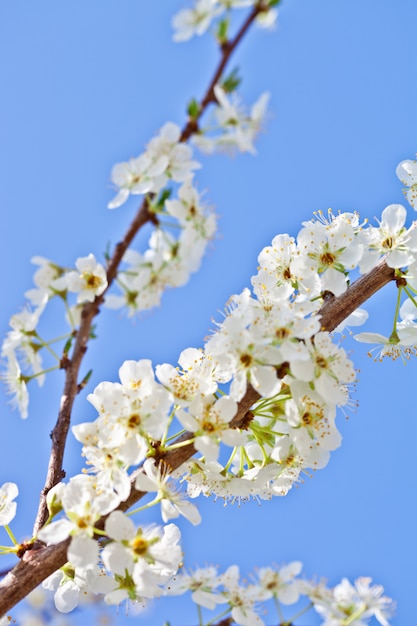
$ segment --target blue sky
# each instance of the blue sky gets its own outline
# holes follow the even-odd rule
[[[386,205],[403,202],[401,186],[394,172],[399,161],[414,157],[417,149],[417,84],[415,76],[417,5],[414,0],[336,0],[283,0],[276,31],[251,30],[232,61],[243,77],[241,95],[251,104],[263,90],[272,93],[266,131],[259,138],[256,155],[198,157],[204,166],[195,178],[220,217],[219,235],[210,247],[201,269],[186,287],[165,294],[162,306],[132,322],[115,312],[103,311],[97,326],[98,339],[89,348],[84,372],[93,367],[89,391],[102,380],[117,380],[117,370],[124,359],[150,358],[154,363],[175,362],[180,352],[188,346],[200,346],[229,297],[250,283],[259,251],[279,232],[295,235],[316,210],[359,211],[363,218],[379,216]],[[0,77],[3,95],[0,103],[1,239],[0,252],[2,296],[0,327],[5,334],[10,316],[23,305],[23,294],[32,283],[31,256],[42,255],[65,265],[90,252],[101,258],[108,243],[116,244],[137,209],[137,197],[115,212],[105,209],[113,194],[109,178],[112,165],[136,155],[167,120],[184,124],[186,102],[202,95],[219,57],[210,35],[181,45],[171,42],[170,18],[183,3],[146,3],[130,0],[16,2],[3,2],[0,12]],[[393,625],[410,624],[415,617],[416,500],[414,455],[417,430],[414,392],[417,370],[415,361],[376,364],[366,355],[366,347],[347,338],[343,346],[352,353],[359,380],[354,396],[358,409],[338,418],[344,440],[327,467],[283,498],[259,506],[255,501],[238,507],[207,500],[198,502],[204,521],[197,529],[181,523],[186,565],[239,563],[244,574],[256,566],[302,559],[307,576],[324,576],[334,585],[343,577],[371,576],[399,605]],[[46,470],[49,436],[56,416],[63,376],[52,376],[40,393],[33,386],[29,418],[24,422],[9,408],[5,394],[0,404],[3,424],[0,482],[13,481],[19,484],[18,515],[12,527],[19,538],[29,536]],[[389,288],[368,304],[370,319],[363,329],[388,333],[395,302]],[[160,625],[165,617],[182,626],[196,624],[196,616],[182,604],[157,607],[142,623]],[[65,464],[68,475],[80,470],[79,445],[71,438]],[[75,424],[95,417],[83,394],[78,399],[74,412]],[[134,623],[121,612],[113,617],[117,624]]]

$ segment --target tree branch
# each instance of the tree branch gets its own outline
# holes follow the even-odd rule
[[[75,398],[79,391],[78,382],[79,371],[88,343],[94,318],[99,312],[100,305],[104,302],[106,293],[116,278],[118,269],[124,255],[140,228],[150,221],[156,221],[155,215],[149,210],[149,203],[145,197],[123,239],[116,246],[113,254],[107,265],[107,277],[108,285],[104,293],[96,298],[94,302],[85,304],[82,311],[82,320],[77,334],[72,357],[66,360],[63,366],[66,372],[63,394],[61,398],[60,408],[56,424],[51,434],[52,443],[50,456],[45,483],[41,492],[39,506],[33,530],[34,536],[45,523],[48,516],[46,498],[49,491],[65,477],[65,472],[63,468],[63,460],[67,438],[71,421],[71,413]],[[215,101],[213,88],[219,80],[232,54],[256,17],[265,7],[260,1],[252,10],[246,19],[233,40],[222,47],[222,54],[217,68],[206,92],[201,101],[198,117],[188,121],[182,131],[180,141],[185,143],[196,130],[197,121],[211,102]]]
[[[67,550],[70,538],[58,544],[39,548],[35,542],[32,550],[26,551],[21,560],[6,576],[0,583],[0,615],[4,615],[8,611],[46,578],[67,562]],[[373,270],[361,277],[350,286],[345,293],[338,297],[331,297],[322,307],[320,311],[323,330],[331,332],[357,308],[387,284],[395,279],[395,271],[382,260]],[[172,470],[178,469],[182,464],[191,458],[196,451],[191,442],[190,444],[167,452],[162,458],[164,463],[168,465]],[[230,424],[237,428],[245,424],[247,412],[261,396],[250,386],[238,406],[238,412]],[[126,511],[140,500],[146,493],[135,490],[133,486],[128,499],[120,504],[119,510]],[[185,433],[177,439],[176,443],[190,440],[193,433]],[[104,528],[106,516],[95,525],[99,528]],[[84,310],[93,309],[89,314],[93,315],[95,302]]]
[[[322,329],[331,332],[353,312],[378,291],[390,282],[395,280],[395,270],[387,266],[383,258],[375,268],[355,281],[342,295],[337,298],[333,296],[327,300],[320,310]]]
[[[198,128],[198,121],[209,104],[216,101],[214,90],[215,85],[218,83],[232,54],[249,28],[256,18],[265,8],[262,1],[254,6],[233,40],[222,45],[222,56],[218,66],[208,87],[205,94],[200,102],[198,115],[189,120],[182,132],[180,141],[186,141]]]

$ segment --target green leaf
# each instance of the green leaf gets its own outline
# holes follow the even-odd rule
[[[223,18],[225,19],[220,20],[218,24],[217,30],[216,37],[220,45],[223,45],[227,43],[228,39],[229,19],[227,18]]]
[[[188,115],[191,119],[195,120],[198,118],[200,111],[200,106],[197,100],[193,98],[189,103],[187,107],[187,111]]]
[[[239,74],[239,68],[235,67],[231,72],[223,81],[221,85],[225,92],[228,93],[235,91],[240,84],[242,80]]]
[[[165,201],[171,197],[172,193],[172,189],[170,188],[164,188],[160,193],[158,198],[149,206],[149,210],[155,214],[160,213],[164,210]]]

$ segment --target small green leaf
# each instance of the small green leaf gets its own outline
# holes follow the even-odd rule
[[[216,37],[220,45],[223,45],[227,43],[228,39],[229,19],[227,18],[223,18],[225,19],[220,20],[218,24],[217,30]]]
[[[104,254],[104,258],[105,258],[108,263],[111,257],[111,243],[109,242],[107,242],[106,247]]]
[[[165,201],[171,197],[172,193],[172,189],[168,188],[164,188],[160,193],[157,199],[148,207],[151,212],[155,214],[158,214],[162,212],[164,208]]]
[[[64,347],[63,350],[63,354],[67,357],[72,346],[72,343],[74,338],[72,335],[66,342]]]
[[[87,384],[93,372],[93,371],[91,368],[78,386],[79,391],[84,388]]]
[[[194,97],[189,103],[187,107],[187,111],[188,115],[191,119],[195,120],[198,118],[200,111],[200,106],[198,102]]]
[[[239,68],[234,68],[229,75],[225,78],[221,84],[222,87],[226,93],[230,93],[236,90],[240,84],[242,80],[239,74]]]

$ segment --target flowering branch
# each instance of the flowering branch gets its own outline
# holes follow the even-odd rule
[[[206,576],[207,586],[193,595],[203,624],[201,608],[214,609],[217,603],[228,603],[208,624],[263,624],[254,603],[275,597],[280,626],[294,622],[313,606],[323,617],[335,616],[341,626],[374,616],[385,626],[393,604],[367,579],[358,579],[353,587],[346,579],[332,592],[305,580],[294,582],[303,564],[295,562],[278,570],[262,568],[257,585],[240,586],[238,566],[231,566],[223,575],[179,572],[183,560],[179,529],[173,524],[136,527],[131,516],[159,504],[164,522],[183,514],[194,526],[202,520],[198,511],[172,481],[181,474],[190,497],[215,494],[228,500],[284,496],[305,472],[323,468],[342,438],[335,424],[337,407],[349,404],[349,387],[356,379],[355,369],[345,352],[328,334],[365,317],[359,306],[390,281],[396,281],[398,293],[393,330],[388,340],[382,337],[385,354],[407,356],[407,351],[417,352],[416,294],[417,258],[417,223],[405,228],[406,210],[400,205],[387,206],[378,227],[360,225],[357,213],[345,213],[305,222],[296,239],[280,234],[258,256],[258,274],[252,278],[253,295],[248,288],[230,298],[224,319],[202,349],[189,348],[181,353],[177,369],[167,363],[152,368],[151,360],[126,361],[119,370],[120,383],[101,382],[87,398],[99,413],[98,420],[73,427],[74,436],[81,442],[88,469],[64,483],[63,458],[75,397],[88,381],[89,374],[79,383],[79,371],[101,304],[115,308],[123,301],[130,313],[154,306],[163,287],[184,284],[186,273],[197,269],[206,242],[213,236],[215,219],[207,218],[192,180],[197,164],[185,143],[192,135],[201,148],[234,147],[253,152],[252,140],[260,125],[269,94],[263,95],[247,117],[235,96],[236,76],[221,80],[227,61],[256,17],[278,4],[279,0],[197,0],[195,9],[176,15],[177,40],[202,31],[226,9],[253,5],[235,38],[228,40],[228,19],[219,20],[216,37],[221,49],[221,60],[201,102],[191,101],[184,130],[168,122],[142,155],[112,168],[112,180],[120,189],[107,208],[117,208],[131,195],[146,194],[136,216],[103,269],[92,254],[76,261],[77,272],[40,262],[44,280],[29,298],[38,308],[16,316],[2,350],[9,360],[9,377],[23,388],[18,404],[23,418],[27,415],[26,381],[45,375],[37,352],[45,347],[66,373],[58,420],[52,434],[52,450],[32,539],[19,544],[8,526],[16,511],[17,486],[8,482],[0,489],[0,521],[14,545],[0,547],[0,553],[14,553],[20,560],[0,584],[0,616],[40,584],[56,591],[54,599],[57,609],[66,613],[76,608],[80,591],[103,595],[107,605],[199,589],[194,580]],[[35,327],[48,300],[57,294],[64,301],[72,332],[60,358],[50,345],[58,340],[43,341]],[[155,224],[148,251],[143,255],[128,249],[139,229],[149,221]],[[21,375],[15,355],[25,342],[33,357],[33,376]],[[301,592],[310,599],[309,605],[285,622],[279,603],[296,603]],[[216,104],[217,126],[205,130],[198,122],[210,103]],[[406,183],[414,188],[415,167],[404,161],[399,167]],[[70,311],[67,292],[77,292],[78,310]],[[350,272],[358,267],[363,276],[348,287]],[[182,183],[177,199],[171,201],[172,183]],[[108,294],[109,287],[117,282],[124,296]],[[152,492],[156,495],[132,511],[133,505]],[[219,446],[230,447],[226,463]],[[181,237],[171,235],[173,218]],[[356,339],[369,342],[370,333],[361,333]],[[403,293],[411,300],[401,306]]]
[[[46,497],[49,491],[65,477],[65,472],[63,468],[63,459],[71,418],[71,413],[75,398],[80,389],[78,382],[79,370],[84,356],[86,352],[93,321],[105,300],[105,296],[115,279],[122,260],[129,246],[141,228],[150,221],[157,224],[158,220],[154,213],[150,210],[148,198],[146,196],[123,238],[116,246],[114,252],[107,265],[107,286],[103,293],[97,296],[93,302],[86,303],[82,309],[80,326],[76,334],[74,349],[71,358],[62,359],[61,366],[66,371],[64,387],[60,408],[56,424],[51,434],[52,446],[45,483],[41,492],[39,506],[33,530],[35,536],[48,517],[46,502]],[[188,120],[181,133],[179,141],[185,143],[197,129],[197,122],[210,103],[215,101],[214,88],[220,79],[231,56],[257,16],[268,7],[261,0],[252,9],[233,40],[222,45],[222,53],[220,61],[207,90],[200,103],[198,114]]]
[[[331,295],[325,302],[320,311],[322,329],[331,332],[353,312],[358,308],[373,295],[387,284],[395,279],[395,270],[387,265],[383,258],[373,270],[362,276],[349,287],[342,295],[337,298]]]
[[[65,564],[68,560],[67,551],[70,542],[70,538],[57,544],[44,547],[39,541],[23,554],[21,561],[11,570],[0,584],[0,615],[4,614],[52,573]],[[323,305],[320,311],[322,325],[327,331],[331,332],[358,307],[384,286],[395,279],[395,271],[386,265],[385,261],[381,261],[376,267],[353,283],[343,294],[337,297],[333,297]],[[159,457],[172,471],[178,468],[195,454],[196,450],[192,443],[168,451]],[[242,427],[247,419],[248,412],[253,405],[261,396],[253,387],[249,386],[246,392],[238,404],[238,410],[231,423],[232,427],[237,428]],[[131,492],[128,498],[118,506],[118,510],[127,511],[144,496],[145,492],[134,489],[135,475],[133,475]],[[95,311],[95,303],[84,308],[86,318],[93,318]],[[184,443],[192,439],[192,433],[185,432],[174,443]],[[103,530],[108,515],[96,522],[95,527]],[[80,334],[78,339],[81,347],[83,339]],[[78,353],[81,357],[82,351],[80,346]],[[83,336],[85,343],[88,337]]]
[[[253,22],[260,13],[265,10],[267,5],[262,0],[254,6],[234,38],[230,41],[225,42],[221,45],[222,55],[220,62],[207,89],[205,94],[200,102],[198,111],[195,116],[189,119],[181,134],[181,141],[185,141],[194,133],[198,130],[198,121],[209,104],[216,101],[214,88],[219,82],[223,74],[225,68],[232,54]]]

